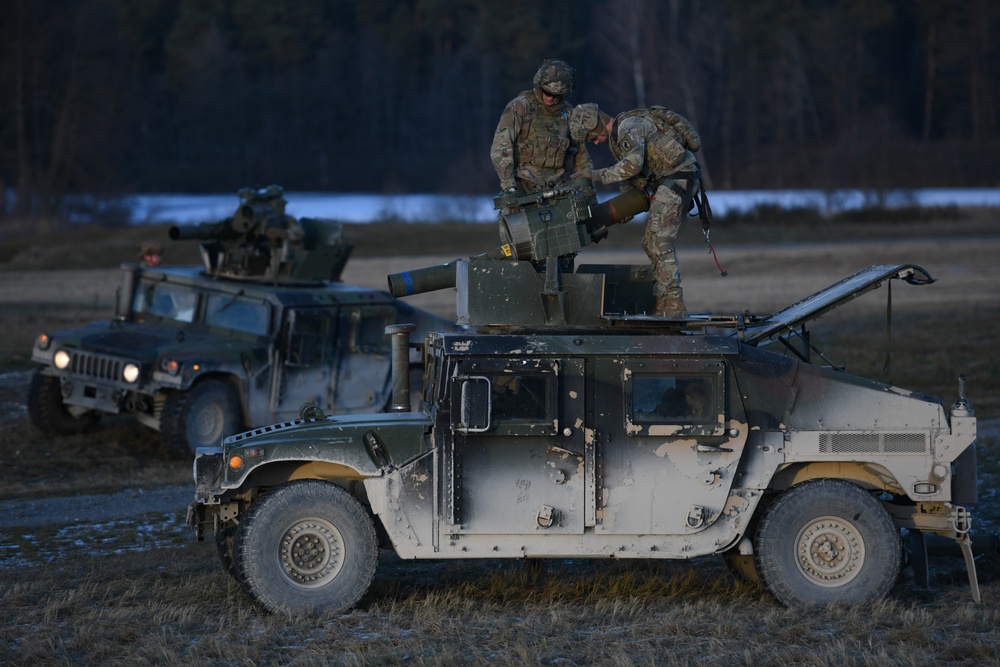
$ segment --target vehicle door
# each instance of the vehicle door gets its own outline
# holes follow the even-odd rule
[[[333,384],[333,400],[336,412],[340,414],[380,412],[386,408],[391,397],[390,342],[384,328],[395,321],[395,309],[390,305],[363,305],[342,307],[337,330],[337,354]]]
[[[456,525],[456,532],[475,534],[537,534],[541,532],[578,535],[585,529],[587,474],[584,421],[584,360],[568,358],[534,359],[460,360],[451,381],[452,446],[444,455],[445,521]]]
[[[333,405],[333,390],[336,364],[338,360],[337,349],[338,310],[333,308],[300,308],[287,310],[276,370],[273,395],[278,419],[296,418],[302,403],[313,402],[328,411]]]
[[[615,534],[683,535],[697,532],[711,525],[723,512],[746,440],[746,427],[742,404],[726,361],[718,359],[634,358],[596,360],[596,402],[601,412],[597,422],[598,458],[598,505],[595,532]]]

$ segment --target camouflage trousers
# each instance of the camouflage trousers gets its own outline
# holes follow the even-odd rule
[[[667,185],[661,185],[656,191],[651,202],[642,247],[650,260],[654,281],[653,292],[658,304],[669,303],[683,309],[683,292],[680,285],[681,281],[676,255],[675,240],[679,232],[686,212],[683,208],[684,200]],[[685,188],[686,183],[681,180],[678,184]]]

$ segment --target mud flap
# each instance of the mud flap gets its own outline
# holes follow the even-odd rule
[[[928,558],[926,542],[923,532],[915,528],[908,531],[908,539],[910,552],[911,564],[914,574],[914,580],[916,585],[925,589],[930,587],[930,582]]]
[[[973,599],[975,603],[981,603],[981,598],[974,558],[972,551],[972,544],[970,534],[966,531],[961,537],[956,540],[962,552],[966,565]]]

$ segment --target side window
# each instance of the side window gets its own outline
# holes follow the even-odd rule
[[[463,400],[457,395],[460,390],[467,390],[468,382],[474,378],[479,382],[474,400],[478,401],[477,410],[488,409],[488,423],[474,431],[492,435],[556,435],[559,430],[559,384],[558,361],[530,360],[523,362],[482,361],[459,369],[452,386],[452,398],[453,412],[461,424],[466,423],[459,416],[462,409],[471,414],[469,407],[462,401],[470,398],[468,393]]]
[[[715,421],[718,415],[715,411],[714,398],[716,392],[712,376],[701,377],[677,376],[635,376],[632,383],[633,397],[631,418],[636,423],[702,424]]]
[[[390,346],[389,338],[385,333],[385,327],[395,322],[395,313],[393,308],[389,306],[363,306],[349,309],[342,317],[342,323],[346,345],[349,351],[380,354],[389,354]]]
[[[269,330],[269,310],[266,304],[225,295],[210,295],[207,300],[205,316],[205,324],[237,331],[260,335],[266,335]]]
[[[521,423],[529,424],[542,423],[553,417],[554,382],[549,381],[555,377],[551,374],[504,374],[491,377],[492,418],[496,422]]]
[[[315,309],[291,310],[288,317],[288,333],[285,352],[285,364],[292,366],[310,366],[321,365],[332,362],[333,352],[335,321],[330,312]]]
[[[723,435],[727,421],[726,413],[725,366],[722,362],[707,362],[687,361],[666,363],[655,361],[637,362],[626,366],[623,386],[628,432],[634,435]]]

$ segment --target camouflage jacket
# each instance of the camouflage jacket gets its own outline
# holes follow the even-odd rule
[[[646,181],[654,180],[679,172],[696,170],[697,161],[692,151],[700,149],[700,139],[690,123],[677,114],[664,110],[668,115],[656,116],[645,110],[636,112],[626,112],[617,117],[609,146],[617,162],[609,167],[597,171],[597,178],[604,184],[628,180],[642,181],[639,185],[644,185]]]
[[[570,174],[583,168],[592,168],[592,163],[586,148],[579,145],[570,138],[568,119],[573,107],[566,101],[554,112],[546,108],[540,99],[537,90],[529,90],[521,93],[507,104],[499,121],[491,147],[491,159],[501,182],[501,189],[506,190],[519,184],[529,193],[544,189],[549,181],[559,182]]]

